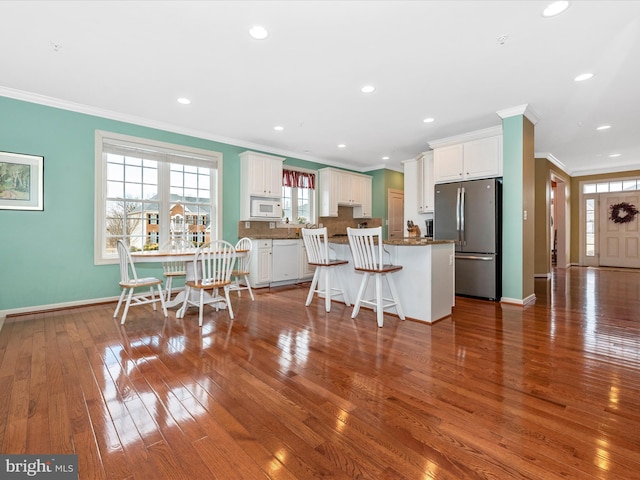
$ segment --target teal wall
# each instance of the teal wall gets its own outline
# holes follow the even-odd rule
[[[93,265],[94,236],[94,152],[95,130],[102,130],[221,152],[223,156],[223,239],[236,242],[240,211],[240,167],[239,154],[246,148],[108,119],[7,98],[0,96],[0,151],[44,156],[44,211],[22,211],[0,210],[0,310],[23,310],[27,307],[80,303],[119,295],[117,265]],[[284,164],[312,169],[322,168],[326,165],[288,157]],[[160,266],[141,263],[142,274],[161,276]]]
[[[383,229],[383,238],[388,238],[388,226],[386,221],[388,218],[388,208],[387,193],[389,188],[404,191],[404,177],[403,173],[385,169],[381,169],[367,172],[372,178],[372,190],[373,194],[372,203],[372,217],[382,217]]]
[[[514,116],[503,119],[503,257],[502,261],[503,285],[502,297],[523,300],[523,223],[522,216],[524,200],[523,195],[523,116]]]

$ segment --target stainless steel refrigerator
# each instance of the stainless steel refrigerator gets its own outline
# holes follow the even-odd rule
[[[502,279],[501,274],[501,246],[502,180],[497,178],[486,179],[435,185],[434,240],[456,240],[455,255],[455,294],[498,300],[501,296]]]

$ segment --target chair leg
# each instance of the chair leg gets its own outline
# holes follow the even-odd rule
[[[351,318],[356,318],[357,314],[358,315],[363,295],[369,280],[370,273],[365,271],[363,278],[361,282],[356,301],[352,314]]]
[[[129,309],[133,294],[134,290],[133,286],[129,290],[129,294],[128,294],[126,302],[125,307],[121,321],[121,325],[125,324],[127,314]]]
[[[389,287],[393,300],[395,303],[397,313],[399,317],[403,320],[405,320],[405,316],[401,305],[396,287],[392,275],[386,275]]]
[[[113,318],[116,318],[119,310],[120,308],[126,292],[127,292],[127,288],[123,288],[117,305],[113,315]]]
[[[152,286],[150,286],[150,294],[152,307],[155,312],[156,310],[155,294],[154,287]]]
[[[237,293],[238,297],[241,297],[241,292],[240,279],[239,277],[235,277],[233,282],[236,288]]]
[[[171,300],[172,288],[172,276],[168,276],[167,278],[166,276],[166,287],[165,285],[166,295],[165,299],[167,303]]]
[[[339,268],[335,270],[334,271],[336,278],[336,282],[342,294],[346,306],[350,306],[350,301],[345,287],[345,283],[343,278],[342,277],[342,270],[343,269]]]
[[[312,300],[317,285],[321,267],[317,267],[315,271],[306,301],[305,306],[309,306]]]
[[[253,302],[255,299],[252,290],[249,280],[249,276],[247,275],[244,276],[244,277],[247,287],[248,290],[252,300]]]
[[[203,323],[203,317],[204,297],[204,289],[200,289],[199,302],[199,326],[201,327]]]
[[[377,274],[376,276],[376,309],[377,323],[379,328],[383,327],[384,317],[384,300],[382,292],[382,280],[381,275]]]
[[[331,275],[330,268],[321,267],[325,273],[325,312],[329,313],[331,309],[331,301],[332,297],[331,282]]]
[[[157,285],[158,292],[161,305],[164,315],[165,318],[168,317],[168,314],[164,297],[162,290],[160,285]],[[154,301],[154,305],[155,307],[155,303]]]
[[[229,314],[231,320],[233,321],[234,317],[234,315],[229,295],[229,288],[230,287],[227,286],[223,287],[223,288],[226,300],[227,307]]]

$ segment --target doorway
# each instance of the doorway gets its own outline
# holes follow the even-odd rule
[[[404,237],[404,191],[393,189],[388,189],[388,239],[399,239]]]
[[[568,225],[567,224],[567,185],[564,179],[553,172],[550,172],[549,213],[549,227],[550,237],[549,239],[550,251],[549,259],[550,263],[550,270],[555,267],[562,268],[567,268],[569,264],[567,248],[568,243],[567,236]]]

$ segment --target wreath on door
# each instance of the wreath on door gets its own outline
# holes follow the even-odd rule
[[[610,220],[618,224],[623,224],[632,222],[637,214],[639,213],[638,209],[633,205],[626,202],[621,202],[610,206]]]

